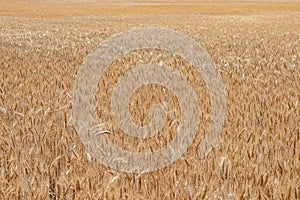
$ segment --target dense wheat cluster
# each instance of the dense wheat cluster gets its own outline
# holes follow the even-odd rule
[[[6,11],[0,18],[0,199],[300,199],[300,43],[300,16],[299,12],[291,12],[213,15],[193,14],[167,14],[145,15],[123,14],[89,16],[39,17],[10,16]],[[145,152],[158,149],[167,144],[174,134],[180,120],[180,109],[176,96],[162,86],[151,85],[140,88],[132,97],[132,105],[130,111],[135,122],[142,125],[149,122],[148,110],[152,103],[166,102],[168,123],[161,134],[143,141],[124,134],[118,128],[111,114],[110,105],[110,95],[118,79],[128,70],[137,66],[141,63],[158,63],[163,61],[171,67],[179,69],[180,73],[187,78],[197,93],[199,100],[201,122],[195,140],[184,156],[168,167],[150,173],[140,174],[129,174],[115,171],[97,161],[86,151],[71,121],[72,95],[76,75],[85,57],[95,49],[100,42],[116,33],[139,27],[162,27],[175,30],[194,39],[211,55],[222,78],[227,92],[227,119],[217,145],[205,159],[199,159],[196,152],[210,123],[210,111],[209,96],[205,83],[188,62],[183,59],[158,50],[152,50],[132,52],[113,63],[99,82],[99,90],[97,94],[97,116],[104,129],[109,129],[114,133],[106,135],[111,141],[125,149],[135,152]]]

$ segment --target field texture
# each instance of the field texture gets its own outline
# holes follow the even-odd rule
[[[76,2],[7,1],[0,0],[0,199],[300,199],[300,4],[295,1],[264,3],[243,1],[237,2],[192,2],[164,4],[141,2],[126,5],[115,2],[115,4],[76,1]],[[122,133],[111,115],[110,96],[117,82],[126,71],[136,67],[142,63],[159,63],[163,61],[186,77],[196,92],[199,101],[201,122],[198,128],[197,136],[188,151],[178,160],[170,166],[154,172],[138,174],[125,173],[113,170],[99,162],[86,151],[72,123],[71,115],[73,90],[76,75],[85,57],[95,49],[99,43],[114,34],[139,27],[161,27],[175,30],[194,39],[211,55],[223,80],[227,97],[227,119],[218,143],[210,154],[203,159],[198,159],[197,149],[204,137],[210,123],[210,103],[208,91],[203,80],[183,58],[157,50],[149,50],[132,52],[113,63],[99,82],[99,90],[96,96],[97,102],[97,117],[103,129],[111,130],[113,134],[106,135],[113,143],[127,150],[135,152],[149,152],[160,148],[165,145],[172,139],[180,121],[180,109],[176,96],[162,86],[150,85],[142,87],[133,94],[130,109],[133,120],[140,125],[149,123],[148,109],[154,103],[165,102],[168,122],[161,133],[145,140],[141,140]]]

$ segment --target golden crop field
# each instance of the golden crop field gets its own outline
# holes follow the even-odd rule
[[[0,199],[185,199],[300,199],[300,1],[225,1],[181,1],[169,0],[152,2],[143,0],[130,2],[85,0],[77,1],[0,0]],[[168,144],[175,135],[181,121],[181,110],[176,96],[164,86],[152,84],[141,87],[131,96],[129,109],[133,120],[141,126],[152,121],[148,114],[151,105],[158,103],[166,103],[167,123],[159,134],[146,139],[140,139],[123,133],[111,114],[111,95],[119,79],[129,70],[136,68],[142,63],[158,64],[163,62],[184,76],[197,93],[200,121],[195,139],[183,156],[167,167],[155,171],[143,173],[127,173],[115,170],[101,163],[88,152],[82,143],[72,120],[73,94],[76,77],[81,66],[88,54],[92,53],[101,42],[115,34],[141,27],[160,27],[177,31],[195,40],[209,53],[222,78],[226,92],[227,117],[218,141],[211,152],[205,158],[199,158],[197,150],[204,138],[211,123],[211,108],[208,90],[203,79],[194,69],[189,62],[180,57],[158,49],[134,51],[113,62],[101,78],[98,85],[99,89],[95,97],[97,119],[103,130],[110,130],[106,137],[115,144],[129,151],[142,153],[157,150]]]

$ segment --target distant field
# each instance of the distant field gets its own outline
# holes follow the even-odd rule
[[[197,2],[189,1],[164,1],[163,3],[142,1],[125,2],[95,1],[49,1],[8,1],[0,0],[0,15],[18,16],[49,17],[85,16],[113,15],[120,14],[138,15],[145,14],[224,14],[251,14],[255,13],[286,12],[300,12],[300,4],[292,1],[273,1],[270,3],[263,1],[201,1]]]
[[[296,199],[300,199],[300,15],[300,5],[298,1],[203,1],[199,2],[189,1],[182,2],[169,0],[162,3],[145,1],[124,2],[116,1],[56,1],[8,1],[0,0],[0,199]],[[182,58],[157,50],[131,53],[113,63],[99,82],[99,90],[96,96],[97,103],[96,110],[98,119],[104,130],[110,130],[114,133],[107,136],[113,143],[127,150],[138,152],[149,152],[160,148],[167,144],[174,135],[179,125],[181,111],[175,95],[162,86],[152,85],[143,87],[133,94],[130,110],[133,119],[139,124],[149,123],[148,109],[154,103],[166,103],[169,121],[160,134],[144,140],[124,134],[115,122],[111,113],[110,97],[117,82],[127,70],[133,69],[142,63],[158,64],[162,61],[182,74],[196,91],[200,110],[201,123],[198,128],[197,136],[188,151],[172,165],[160,170],[143,174],[129,174],[116,171],[100,163],[86,151],[71,121],[72,97],[76,75],[86,56],[94,50],[100,42],[117,33],[136,28],[152,26],[173,29],[194,39],[211,55],[223,80],[227,94],[227,119],[218,143],[211,153],[205,159],[199,159],[196,152],[206,133],[211,122],[209,93],[201,76],[195,72],[190,64]]]

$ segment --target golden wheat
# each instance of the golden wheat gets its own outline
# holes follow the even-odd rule
[[[300,48],[299,3],[294,8],[286,12],[271,11],[256,13],[250,9],[252,15],[242,15],[239,11],[232,15],[205,15],[195,8],[192,15],[186,15],[186,11],[178,14],[174,11],[153,10],[163,15],[134,15],[129,10],[127,14],[119,10],[110,15],[89,16],[90,10],[84,10],[83,6],[76,8],[68,7],[66,12],[61,15],[58,9],[44,14],[33,9],[31,17],[22,17],[30,15],[26,10],[5,11],[5,6],[1,7],[0,26],[0,199],[300,199],[300,187]],[[208,91],[202,79],[184,59],[158,50],[139,52],[132,52],[113,63],[99,82],[100,89],[97,94],[97,116],[104,129],[113,131],[106,135],[111,141],[125,149],[137,152],[146,152],[161,148],[171,140],[180,120],[180,109],[176,97],[162,86],[151,85],[140,88],[132,97],[131,114],[136,123],[141,124],[149,122],[148,111],[152,103],[167,102],[168,125],[162,133],[154,137],[141,141],[122,133],[112,117],[109,98],[116,82],[125,72],[143,62],[158,63],[162,60],[185,76],[197,92],[200,108],[201,124],[194,142],[182,158],[166,168],[151,173],[129,174],[115,171],[98,162],[84,148],[71,122],[72,96],[73,87],[78,70],[87,54],[93,51],[99,43],[115,33],[135,28],[149,26],[165,27],[176,30],[196,40],[209,52],[222,76],[227,93],[227,120],[218,144],[206,158],[201,160],[197,157],[197,149],[204,137],[210,122],[210,108]],[[68,12],[81,17],[56,17],[69,16]],[[84,16],[71,10],[80,9]]]

